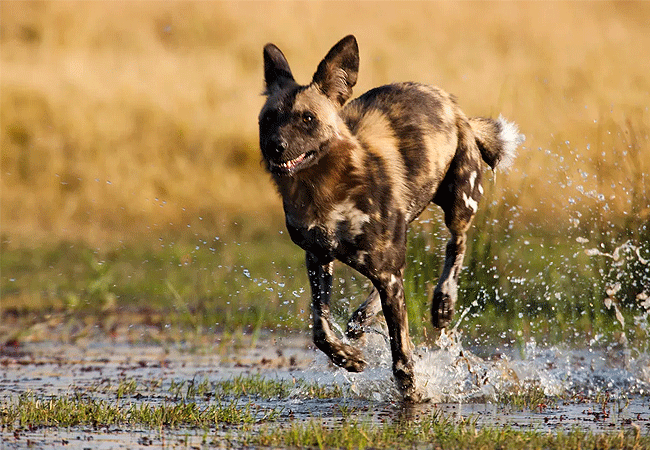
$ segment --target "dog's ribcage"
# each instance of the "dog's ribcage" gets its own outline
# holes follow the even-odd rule
[[[403,257],[403,244],[407,224],[417,217],[436,196],[437,190],[447,188],[443,182],[450,166],[469,159],[479,161],[480,155],[457,155],[459,135],[458,120],[465,120],[451,96],[433,87],[412,83],[402,83],[377,88],[348,103],[339,113],[348,129],[340,131],[344,139],[326,154],[309,177],[299,179],[285,200],[288,229],[295,242],[305,249],[319,254],[327,259],[336,258],[362,271],[377,270],[390,260]],[[303,198],[292,197],[291,192]]]

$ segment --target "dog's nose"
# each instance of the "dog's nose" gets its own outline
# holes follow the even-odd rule
[[[280,156],[286,151],[287,145],[283,138],[277,138],[279,139],[274,139],[271,147],[276,156]]]

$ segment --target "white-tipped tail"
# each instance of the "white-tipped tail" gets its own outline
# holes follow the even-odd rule
[[[511,166],[517,154],[517,147],[525,141],[525,135],[519,133],[518,126],[513,122],[507,121],[501,114],[496,122],[498,122],[500,130],[498,137],[502,144],[502,148],[497,167],[500,168],[507,168]]]

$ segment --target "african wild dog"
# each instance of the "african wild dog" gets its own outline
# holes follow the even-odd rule
[[[388,326],[395,379],[405,399],[416,401],[421,398],[415,387],[414,368],[403,286],[406,249],[407,227],[432,201],[444,210],[446,225],[451,233],[442,274],[433,294],[432,323],[439,328],[447,326],[452,318],[457,296],[457,283],[465,250],[466,234],[483,191],[481,184],[481,158],[492,168],[510,161],[522,138],[515,125],[502,119],[467,118],[458,107],[454,97],[437,88],[415,83],[400,83],[378,87],[347,103],[357,79],[359,60],[358,46],[354,36],[347,36],[335,45],[320,63],[310,84],[305,86],[296,83],[284,54],[273,43],[264,46],[264,71],[267,99],[259,116],[260,145],[265,163],[282,197],[287,227],[292,240],[306,251],[306,263],[312,294],[313,336],[316,346],[329,356],[334,363],[350,371],[362,371],[367,364],[360,350],[341,341],[331,329],[329,304],[332,285],[333,260],[339,259],[370,279],[374,287],[368,298],[352,315],[346,333],[349,338],[361,338],[367,325],[382,309]]]

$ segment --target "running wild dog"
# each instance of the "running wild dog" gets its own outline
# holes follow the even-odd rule
[[[451,236],[446,248],[446,260],[432,299],[432,324],[440,329],[449,325],[457,298],[457,284],[466,246],[466,234],[483,192],[481,158],[493,169],[510,163],[517,147],[524,139],[515,125],[503,119],[467,118],[457,105],[454,97],[437,88],[417,83],[399,83],[378,87],[347,103],[357,79],[359,60],[358,46],[354,36],[347,36],[335,45],[319,64],[310,84],[303,86],[295,81],[285,56],[274,44],[266,44],[263,52],[266,102],[259,116],[260,145],[265,163],[282,197],[287,229],[292,240],[306,252],[306,263],[312,294],[313,335],[314,343],[337,365],[354,372],[362,371],[367,364],[360,350],[342,341],[331,329],[329,304],[332,288],[333,260],[338,259],[370,279],[374,287],[368,298],[353,314],[348,323],[346,334],[349,339],[362,338],[366,326],[382,310],[388,326],[394,374],[399,389],[406,400],[417,401],[422,399],[415,386],[414,367],[403,288],[406,251],[407,226],[432,202],[441,207]]]

